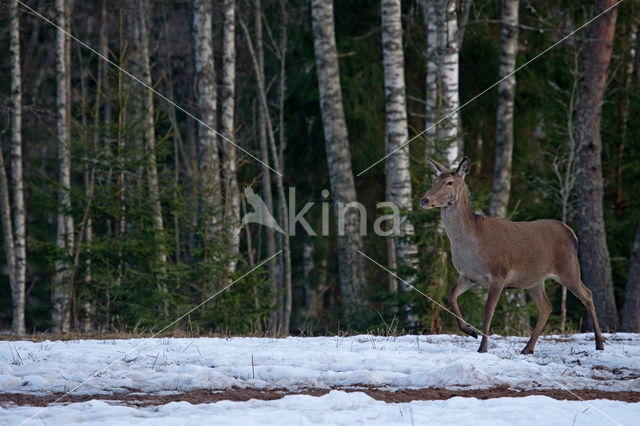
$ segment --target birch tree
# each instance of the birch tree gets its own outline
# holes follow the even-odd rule
[[[320,97],[320,107],[322,115],[326,153],[336,218],[340,220],[341,210],[347,203],[356,201],[356,196],[346,124],[342,100],[337,50],[336,46],[332,0],[311,0],[312,25],[316,66]],[[359,232],[361,219],[355,209],[349,209],[344,213],[345,233],[337,236],[338,253],[337,254],[342,305],[347,319],[363,308],[367,283],[362,256],[356,251],[362,249],[362,237]]]
[[[458,93],[459,53],[459,44],[462,36],[458,30],[456,4],[455,0],[421,0],[427,41],[426,51],[425,128],[427,142],[425,148],[425,156],[438,158],[452,168],[459,159],[463,148],[460,116],[457,110],[460,106]],[[446,238],[443,224],[439,219],[435,226],[436,243],[430,249],[434,251],[435,266],[433,274],[436,286],[443,286],[446,274],[448,254],[444,246]]]
[[[155,116],[152,91],[133,81],[132,89],[136,103],[140,106],[142,117],[143,147],[145,158],[145,171],[149,196],[151,203],[152,224],[156,240],[156,258],[158,270],[157,283],[158,288],[161,292],[166,293],[166,287],[164,281],[166,274],[167,252],[164,240],[164,223],[159,188],[156,149]],[[149,5],[145,0],[129,0],[129,12],[132,54],[132,64],[133,74],[149,87],[153,87],[151,72],[148,25]],[[163,307],[163,314],[167,314],[166,302]]]
[[[438,113],[437,109],[438,101],[438,77],[440,69],[441,53],[438,48],[441,35],[439,28],[439,20],[436,14],[436,0],[422,0],[422,6],[427,43],[426,44],[425,105],[425,136],[427,140],[425,156],[428,157],[435,155],[435,150],[432,145],[435,141],[436,135],[436,131],[435,124],[438,118]]]
[[[383,56],[385,81],[385,105],[386,109],[385,134],[385,148],[387,153],[393,152],[408,140],[403,41],[400,0],[382,0],[381,5]],[[386,161],[386,178],[387,200],[395,204],[403,211],[412,212],[412,195],[411,178],[409,172],[409,146],[407,145],[388,157]],[[404,215],[398,237],[390,240],[394,250],[395,260],[399,263],[415,265],[417,250],[415,244],[407,241],[407,237],[411,238],[414,234],[414,226]],[[411,288],[403,284],[402,289],[407,291]]]
[[[25,292],[26,270],[26,216],[24,196],[23,160],[22,151],[22,78],[20,54],[20,30],[17,0],[11,0],[10,7],[10,42],[11,64],[11,102],[12,108],[11,117],[11,185],[13,197],[13,220],[14,256],[15,260],[13,269],[14,279],[12,290],[13,313],[12,318],[12,331],[19,335],[25,333]],[[4,175],[4,167],[1,171]]]
[[[223,56],[223,72],[221,94],[222,101],[221,122],[222,135],[229,140],[234,141],[235,83],[236,48],[235,43],[235,0],[224,0]],[[223,174],[225,193],[225,218],[230,235],[229,248],[229,254],[230,258],[228,266],[229,274],[235,272],[240,241],[240,197],[236,172],[236,146],[224,140]]]
[[[603,181],[601,161],[601,152],[602,146],[600,133],[602,104],[607,80],[608,68],[611,58],[617,13],[615,8],[596,20],[589,26],[584,56],[580,68],[582,80],[578,90],[574,136],[576,143],[576,193],[578,224],[579,254],[583,282],[591,289],[598,317],[603,331],[616,331],[618,324],[618,316],[614,296],[609,251],[607,247],[603,213]],[[614,0],[598,0],[593,14],[598,14],[614,4]]]
[[[516,86],[516,75],[511,73],[515,70],[518,47],[518,22],[519,0],[503,0],[502,8],[501,52],[498,76],[499,80],[496,119],[496,143],[494,173],[489,210],[489,215],[503,218],[506,217],[511,184],[512,157],[514,138],[514,105]]]
[[[460,115],[457,110],[460,106],[459,93],[459,48],[460,38],[455,0],[422,0],[424,22],[427,35],[426,94],[425,113],[426,119],[425,123],[427,142],[427,156],[433,156],[443,159],[449,166],[453,166],[460,158],[463,150],[463,142]]]
[[[57,87],[56,102],[57,114],[56,121],[58,145],[58,205],[56,239],[56,245],[59,251],[52,283],[52,313],[53,331],[65,333],[69,331],[70,325],[71,277],[72,259],[74,243],[74,222],[71,213],[71,188],[70,115],[69,76],[70,72],[69,53],[69,46],[65,32],[68,31],[68,6],[66,0],[56,0],[56,9],[59,27],[56,34],[56,69]]]
[[[437,127],[437,139],[443,143],[443,153],[450,166],[455,163],[462,157],[463,147],[460,113],[456,110],[460,107],[459,94],[459,39],[456,0],[439,0],[442,38],[442,55],[440,85],[441,101],[441,111],[443,116],[449,114]]]
[[[210,127],[198,126],[198,139],[199,157],[203,196],[203,208],[206,219],[206,240],[211,240],[219,236],[222,208],[222,200],[220,170],[220,155],[216,133],[211,130],[217,127],[217,105],[216,82],[213,47],[212,2],[205,0],[195,0],[193,15],[195,66],[196,103],[200,119]]]
[[[518,48],[519,0],[502,0],[502,21],[500,62],[498,76],[499,80],[496,119],[496,141],[494,173],[489,209],[489,215],[504,218],[506,217],[511,185],[512,169],[512,158],[514,139],[514,105],[516,89],[516,75],[511,73],[515,70]],[[506,323],[511,325],[520,332],[530,329],[529,319],[526,309],[526,298],[523,290],[510,290],[505,293],[508,303],[513,309],[506,313]]]

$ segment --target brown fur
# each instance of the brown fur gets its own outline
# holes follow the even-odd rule
[[[546,219],[527,222],[515,222],[504,219],[478,215],[471,212],[467,188],[464,178],[470,167],[469,159],[465,157],[456,172],[452,171],[432,160],[428,160],[438,175],[420,203],[423,208],[441,208],[441,214],[447,235],[451,243],[452,260],[459,275],[458,281],[449,294],[449,299],[461,330],[475,337],[476,333],[463,319],[457,304],[457,297],[474,285],[480,285],[488,289],[488,297],[486,306],[482,341],[479,352],[487,352],[489,327],[497,303],[504,288],[526,289],[538,308],[540,314],[531,338],[521,353],[532,353],[538,338],[551,312],[552,308],[544,289],[544,281],[550,277],[563,285],[581,300],[590,314],[593,322],[597,349],[604,349],[604,339],[600,331],[590,290],[581,282],[577,251],[577,239],[574,232],[565,224],[556,220]]]

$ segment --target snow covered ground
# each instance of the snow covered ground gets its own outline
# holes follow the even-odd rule
[[[268,338],[174,338],[27,342],[0,342],[0,392],[43,393],[66,392],[83,383],[73,394],[111,393],[134,390],[145,392],[179,392],[195,389],[224,389],[234,386],[264,389],[277,388],[291,389],[366,385],[391,389],[424,387],[485,388],[503,385],[521,389],[544,388],[590,388],[640,392],[640,335],[619,333],[607,336],[605,352],[596,351],[592,334],[542,337],[533,356],[519,355],[527,338],[493,336],[488,354],[477,354],[478,341],[469,337],[445,335],[385,337],[364,335],[358,336],[272,339]],[[483,401],[472,398],[453,398],[446,401],[415,401],[404,404],[377,401],[364,394],[334,391],[322,397],[294,395],[275,401],[222,402],[194,405],[182,401],[156,407],[134,408],[94,401],[50,407],[39,416],[46,424],[192,424],[201,423],[244,424],[275,423],[390,424],[433,423],[450,424],[607,424],[609,416],[622,425],[640,418],[640,405],[614,401],[557,401],[546,397],[500,398]],[[34,407],[6,407],[0,410],[0,423],[19,424],[42,409]]]
[[[126,388],[148,392],[189,390],[197,388],[220,389],[231,387],[288,388],[366,385],[395,388],[444,386],[449,387],[490,387],[500,385],[526,389],[541,387],[598,388],[613,390],[640,390],[640,334],[607,335],[606,351],[596,351],[592,334],[579,334],[568,337],[552,336],[541,338],[532,357],[519,354],[527,338],[493,336],[489,354],[476,353],[478,343],[474,338],[449,335],[382,337],[366,335],[347,337],[328,337],[271,339],[267,338],[170,338],[115,340],[91,340],[28,342],[0,342],[0,392],[64,392],[73,388],[95,372],[99,375],[83,384],[75,393],[117,392]]]
[[[274,401],[251,400],[246,402],[223,401],[211,404],[192,405],[187,402],[175,402],[157,407],[137,408],[113,405],[100,401],[53,406],[41,412],[41,408],[31,407],[18,407],[0,411],[0,423],[19,424],[34,414],[40,414],[30,424],[63,425],[67,424],[122,425],[248,425],[265,424],[282,425],[331,424],[353,425],[357,424],[378,425],[474,425],[509,426],[521,424],[550,425],[589,425],[600,426],[610,424],[632,425],[637,423],[640,410],[637,404],[606,400],[586,401],[559,401],[543,396],[532,396],[521,398],[503,398],[484,400],[457,397],[444,401],[414,401],[410,403],[387,403],[375,400],[361,392],[349,393],[335,390],[321,397],[301,395],[288,396]]]

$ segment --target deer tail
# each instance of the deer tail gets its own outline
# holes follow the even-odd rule
[[[573,244],[574,247],[577,251],[578,247],[578,240],[577,236],[571,227],[570,227],[566,224],[562,222],[560,222],[563,228],[568,235]]]

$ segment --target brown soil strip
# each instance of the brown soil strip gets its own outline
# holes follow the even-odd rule
[[[251,399],[268,400],[276,400],[288,395],[301,395],[322,396],[329,392],[329,389],[308,389],[297,391],[291,391],[284,389],[265,390],[232,388],[223,390],[195,390],[171,395],[141,394],[134,391],[127,393],[84,395],[65,395],[61,393],[38,396],[29,394],[11,393],[0,393],[0,406],[6,407],[14,405],[45,406],[52,403],[62,396],[58,403],[83,402],[94,399],[114,401],[119,404],[139,406],[161,405],[176,401],[186,401],[193,404],[210,403],[224,400],[237,401],[246,401]],[[541,395],[560,400],[583,400],[606,399],[627,402],[640,402],[640,392],[606,391],[591,389],[584,389],[571,391],[552,389],[530,390],[517,390],[504,387],[476,390],[450,390],[442,388],[432,388],[408,389],[393,391],[368,387],[357,389],[336,388],[348,392],[362,391],[377,400],[396,403],[403,403],[419,400],[445,400],[456,396],[483,399],[506,397],[523,397],[533,395]]]

